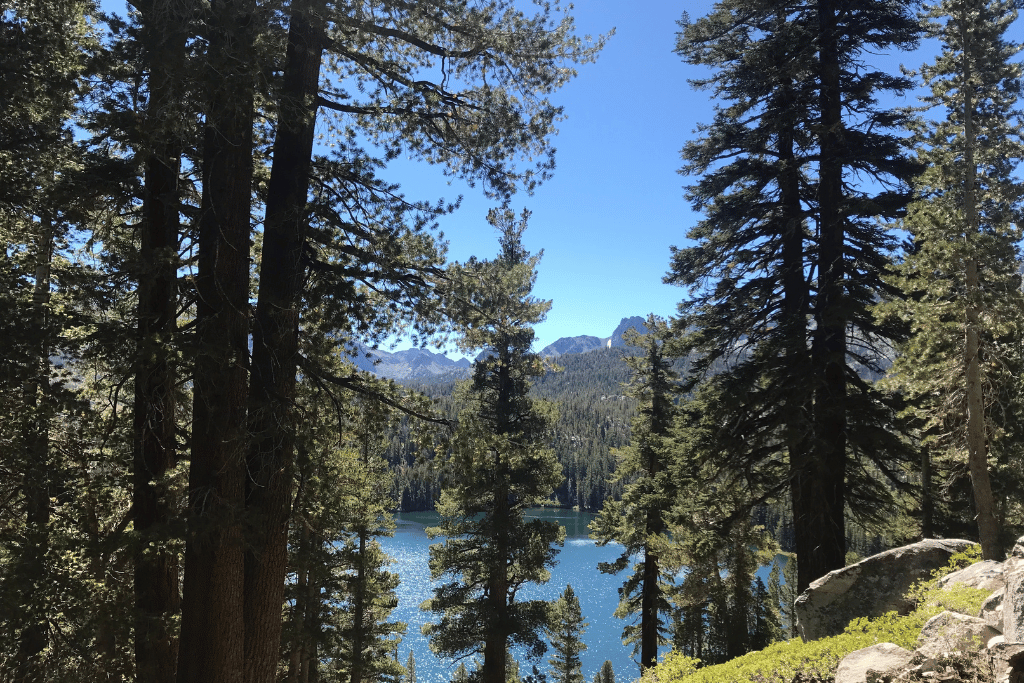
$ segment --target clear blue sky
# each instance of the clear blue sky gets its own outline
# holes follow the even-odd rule
[[[609,336],[622,317],[647,314],[672,315],[686,291],[660,282],[668,266],[670,245],[684,246],[686,233],[698,219],[685,200],[683,186],[690,180],[678,174],[681,147],[692,137],[698,123],[711,122],[714,104],[705,92],[692,91],[687,81],[708,72],[683,63],[673,51],[678,20],[685,9],[693,19],[705,15],[714,4],[711,0],[624,2],[620,0],[581,0],[573,10],[579,34],[598,35],[616,29],[596,63],[580,66],[577,78],[551,99],[564,107],[566,117],[555,140],[558,160],[554,176],[531,196],[517,195],[512,204],[518,213],[524,206],[534,212],[524,242],[531,251],[545,250],[534,294],[554,302],[546,322],[536,327],[538,350],[562,337],[580,335]],[[461,260],[473,255],[486,259],[497,252],[496,234],[484,220],[490,204],[478,189],[455,183],[449,186],[438,170],[419,163],[393,164],[388,174],[411,199],[464,196],[460,211],[441,222],[453,259]],[[936,50],[934,44],[911,54],[866,56],[877,67],[896,72],[901,63],[915,69]],[[913,96],[898,104],[917,104]]]
[[[615,0],[582,0],[573,10],[579,34],[598,35],[616,29],[596,63],[581,65],[577,78],[551,98],[566,110],[554,142],[557,150],[555,175],[531,196],[519,193],[511,203],[518,213],[525,206],[533,213],[524,241],[530,251],[545,250],[534,294],[554,302],[546,322],[537,326],[537,350],[563,336],[583,335],[609,336],[622,317],[651,313],[671,315],[684,291],[661,283],[668,264],[670,244],[680,244],[695,219],[683,197],[679,151],[699,121],[709,120],[712,109],[704,94],[691,91],[686,80],[696,74],[673,53],[677,22],[686,6],[692,17],[704,14],[713,4],[707,1],[682,3],[661,1],[633,4]],[[478,189],[454,183],[450,187],[437,169],[411,163],[390,167],[389,175],[411,199],[463,195],[462,208],[440,224],[450,244],[450,259],[489,258],[497,251],[496,233],[484,220],[491,205]]]

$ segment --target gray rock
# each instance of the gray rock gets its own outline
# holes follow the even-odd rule
[[[835,678],[835,683],[865,683],[869,671],[875,671],[881,674],[889,674],[907,668],[914,653],[892,643],[880,643],[850,653],[844,657],[839,666]]]
[[[1000,631],[1003,629],[1003,599],[1005,591],[1005,585],[991,594],[983,603],[980,609],[979,617],[983,619],[988,625]]]
[[[1014,567],[1009,560],[1007,564],[1006,587],[1002,602],[1003,610],[1003,626],[1002,630],[1008,643],[1024,643],[1024,562],[1018,563]]]
[[[876,671],[882,674],[888,674],[898,671],[907,667],[913,655],[910,651],[891,643],[881,643],[847,654],[840,663],[835,678],[835,683],[865,683],[868,671]]]
[[[805,641],[840,634],[852,619],[859,617],[876,617],[893,610],[906,614],[915,606],[904,598],[905,593],[917,581],[930,578],[932,571],[945,565],[952,555],[965,550],[974,544],[970,541],[950,539],[940,540],[930,539],[869,557],[853,565],[832,572],[812,583],[808,590],[799,596],[795,604],[798,631]]]
[[[1003,563],[991,560],[986,560],[969,566],[965,568],[951,573],[941,579],[938,583],[939,587],[949,591],[954,585],[961,584],[972,588],[995,592],[1005,586]]]
[[[927,621],[919,634],[917,652],[926,658],[937,657],[942,654],[955,651],[978,651],[984,649],[989,641],[1000,634],[981,619],[949,611],[944,611]]]
[[[1014,644],[1002,643],[989,648],[987,653],[989,657],[995,683],[1021,683],[1024,679],[1024,644],[1018,643]]]

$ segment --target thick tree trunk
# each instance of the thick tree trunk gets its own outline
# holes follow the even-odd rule
[[[197,355],[195,367],[191,463],[189,479],[189,528],[186,548],[178,674],[178,683],[240,683],[243,678],[243,552],[241,520],[244,503],[245,416],[247,389],[249,260],[250,250],[250,202],[253,170],[252,139],[254,103],[252,75],[254,3],[250,0],[215,0],[210,11],[209,77],[212,96],[207,114],[203,169],[203,198],[199,234],[197,286]]]
[[[731,560],[729,575],[733,598],[727,633],[726,652],[728,659],[736,658],[746,653],[750,646],[749,616],[751,611],[750,587],[753,577],[753,567],[751,567],[751,557],[748,549],[742,541],[746,539],[748,530],[746,525],[741,525],[741,532],[737,537],[738,542],[729,549]]]
[[[783,213],[782,253],[783,271],[783,312],[787,338],[785,342],[787,371],[791,376],[806,377],[806,369],[810,363],[807,340],[807,317],[809,298],[807,277],[804,271],[805,257],[805,244],[803,228],[803,212],[800,199],[799,164],[795,155],[794,131],[788,127],[779,136],[780,173],[779,177],[780,197]],[[804,489],[808,483],[806,474],[810,469],[811,457],[809,436],[812,432],[813,395],[794,386],[785,390],[785,440],[789,463],[790,491],[794,519],[806,520],[812,515],[806,504],[810,494]],[[790,88],[785,88],[782,95],[790,102],[795,100]],[[807,532],[805,524],[802,531]]]
[[[844,146],[838,44],[837,10],[834,0],[819,0],[819,75],[821,120],[818,140],[820,152],[818,201],[819,205],[818,286],[815,310],[816,327],[813,338],[811,353],[815,384],[813,424],[814,430],[809,462],[802,463],[794,477],[794,526],[798,565],[798,589],[803,592],[813,580],[845,565],[845,523],[844,519],[846,428],[846,316],[844,312],[844,228],[841,213]]]
[[[931,454],[928,448],[922,448],[921,465],[921,485],[922,489],[921,508],[921,536],[926,539],[934,537],[934,497],[932,489],[932,467]]]
[[[658,645],[658,604],[660,597],[659,572],[659,559],[649,546],[644,548],[644,560],[641,602],[641,652],[640,667],[642,672],[652,667],[657,663]]]
[[[507,486],[500,485],[495,488],[494,502],[495,508],[493,514],[495,534],[494,541],[495,557],[499,559],[500,566],[489,567],[491,575],[488,585],[491,621],[487,624],[487,634],[485,638],[481,682],[486,683],[505,683],[507,674],[508,654],[508,561],[511,553],[506,532],[511,525]],[[496,480],[503,483],[507,478],[507,474],[500,463],[496,463],[494,476]]]
[[[287,524],[289,515],[295,440],[294,400],[296,387],[299,311],[304,270],[302,256],[306,233],[306,207],[313,145],[317,94],[324,32],[324,9],[321,3],[298,2],[292,8],[283,87],[268,196],[258,298],[253,336],[253,371],[249,415],[252,443],[247,457],[246,514],[252,531],[245,562],[245,683],[274,683],[280,652],[281,610],[287,561]]]
[[[969,247],[965,281],[966,292],[965,349],[964,357],[966,381],[967,415],[967,439],[969,466],[983,558],[987,560],[1002,559],[998,543],[998,527],[994,512],[994,502],[989,478],[987,460],[987,429],[984,402],[984,390],[980,363],[981,345],[980,341],[982,294],[979,277],[979,265],[973,253],[979,230],[976,191],[977,168],[975,164],[974,101],[972,95],[972,47],[967,20],[965,16],[961,20],[963,43],[963,81],[966,85],[962,89],[964,97],[964,154],[965,176],[964,200],[967,223],[966,233]]]
[[[176,671],[178,637],[173,619],[180,608],[178,553],[168,548],[170,522],[177,508],[165,478],[177,461],[172,339],[176,328],[176,280],[179,203],[178,181],[181,145],[176,104],[182,96],[187,19],[175,10],[180,5],[160,1],[147,5],[142,15],[148,53],[150,98],[146,124],[151,147],[146,161],[138,286],[138,335],[135,376],[133,479],[132,501],[133,525],[140,538],[134,553],[135,633],[136,680],[140,683],[173,683]]]

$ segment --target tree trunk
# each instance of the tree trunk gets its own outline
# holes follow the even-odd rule
[[[926,539],[934,537],[934,497],[932,489],[932,466],[931,453],[928,447],[922,447],[921,466],[921,485],[922,489],[921,510],[921,536]]]
[[[810,461],[799,468],[794,481],[797,491],[794,497],[794,526],[798,564],[798,589],[802,591],[814,580],[845,565],[845,523],[844,519],[846,428],[846,316],[844,312],[844,228],[840,210],[842,195],[843,153],[844,149],[836,0],[819,0],[819,65],[821,122],[818,137],[820,151],[818,200],[819,206],[818,285],[815,315],[816,326],[811,353],[815,379],[813,444],[810,449]]]
[[[488,585],[491,621],[487,625],[487,635],[484,642],[483,663],[481,670],[481,683],[505,683],[508,663],[508,639],[507,635],[508,621],[508,560],[510,553],[507,535],[507,531],[511,523],[507,487],[501,485],[507,478],[507,473],[500,463],[496,463],[494,475],[499,485],[495,488],[494,501],[495,556],[501,564],[489,568],[491,575]]]
[[[365,528],[360,528],[358,532],[358,563],[357,572],[354,578],[353,605],[353,617],[352,656],[350,683],[362,683],[364,674],[364,661],[366,608],[368,599],[366,588],[366,560],[365,556],[366,548],[367,532]]]
[[[994,512],[994,503],[987,466],[987,430],[984,403],[984,390],[980,364],[981,343],[980,339],[982,294],[974,245],[979,233],[979,224],[975,189],[977,169],[974,158],[976,142],[973,123],[974,103],[972,95],[972,47],[967,17],[962,17],[963,56],[964,132],[965,139],[964,152],[965,177],[964,200],[967,222],[966,237],[968,244],[965,285],[966,290],[965,351],[964,359],[966,374],[967,422],[967,439],[969,467],[983,559],[990,560],[1002,559],[998,543],[998,527]]]
[[[640,663],[641,673],[656,665],[658,650],[658,604],[660,596],[659,573],[659,563],[657,555],[653,552],[648,543],[644,550],[644,557],[643,578],[641,600],[641,656]]]
[[[243,555],[241,519],[244,503],[245,415],[247,388],[250,203],[253,170],[252,143],[254,100],[252,79],[254,3],[250,0],[214,0],[209,16],[210,33],[208,53],[211,96],[206,122],[203,168],[203,198],[199,229],[196,338],[198,352],[195,365],[192,446],[189,480],[189,528],[186,548],[178,674],[178,683],[240,683],[243,678]]]
[[[138,336],[135,375],[133,478],[132,500],[133,525],[140,538],[134,552],[135,640],[136,682],[171,683],[175,680],[178,639],[173,619],[180,608],[178,554],[168,548],[169,526],[177,507],[165,478],[176,465],[175,370],[171,363],[173,338],[176,328],[176,280],[179,203],[178,178],[182,146],[176,104],[182,96],[187,19],[174,11],[180,5],[160,1],[147,5],[142,15],[148,55],[150,97],[146,123],[150,149],[146,160],[138,287]]]
[[[253,334],[253,371],[249,410],[252,443],[247,457],[246,512],[252,531],[245,561],[245,683],[274,683],[280,650],[281,611],[287,562],[287,524],[289,515],[295,440],[294,400],[296,387],[299,309],[304,271],[302,256],[307,231],[306,208],[313,145],[318,84],[325,26],[323,5],[300,2],[293,5],[273,161],[268,194],[258,299]]]

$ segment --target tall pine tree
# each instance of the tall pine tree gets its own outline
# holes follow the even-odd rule
[[[624,335],[625,344],[639,348],[640,354],[625,358],[634,373],[628,392],[638,403],[637,415],[632,424],[631,445],[619,451],[619,465],[615,475],[617,481],[626,482],[621,501],[608,500],[591,526],[591,536],[603,545],[613,541],[622,544],[622,552],[616,562],[599,564],[601,572],[618,573],[627,568],[636,554],[642,556],[620,590],[620,602],[615,614],[619,619],[639,615],[639,624],[628,624],[623,633],[624,642],[634,644],[634,652],[639,652],[641,671],[656,665],[658,646],[665,643],[666,622],[664,617],[670,610],[665,584],[670,583],[672,572],[667,571],[658,549],[668,541],[666,515],[675,498],[674,479],[670,476],[671,442],[670,435],[676,412],[674,401],[679,392],[669,347],[672,331],[664,320],[651,316],[646,320],[647,334],[641,335],[634,329]]]
[[[526,584],[546,582],[565,531],[555,522],[525,519],[526,508],[551,499],[562,479],[561,468],[547,444],[547,432],[554,419],[554,407],[529,396],[531,379],[545,372],[541,359],[531,350],[535,324],[542,322],[551,303],[531,296],[540,255],[530,255],[520,242],[530,213],[525,210],[519,220],[508,208],[489,212],[488,221],[499,231],[500,253],[493,262],[473,259],[452,273],[451,305],[461,323],[460,349],[484,351],[474,366],[472,379],[461,389],[462,408],[450,455],[450,476],[443,488],[437,508],[441,516],[440,526],[427,531],[432,537],[445,536],[444,542],[430,547],[430,569],[435,580],[445,580],[423,606],[441,618],[423,627],[436,653],[451,657],[483,652],[482,666],[474,675],[484,683],[504,683],[509,664],[509,646],[524,645],[531,656],[540,656],[545,646],[539,635],[548,621],[549,607],[543,600],[520,600],[520,592]]]
[[[690,62],[714,67],[714,75],[698,83],[726,101],[702,137],[684,149],[688,173],[703,174],[689,195],[706,216],[690,234],[697,246],[675,250],[667,281],[689,287],[693,298],[681,305],[679,325],[688,349],[702,352],[704,359],[691,375],[691,385],[704,379],[718,360],[729,366],[721,382],[723,403],[714,412],[749,438],[740,469],[774,486],[761,496],[789,494],[793,506],[801,588],[845,562],[845,507],[871,514],[887,502],[887,489],[846,462],[861,455],[899,484],[893,461],[900,443],[885,429],[892,417],[877,391],[857,375],[858,366],[880,371],[880,358],[898,329],[881,328],[868,311],[870,304],[889,289],[880,277],[895,244],[877,220],[898,216],[910,197],[905,183],[917,167],[905,159],[902,139],[894,132],[906,117],[877,105],[878,94],[906,89],[910,81],[866,68],[860,57],[866,51],[914,46],[918,29],[908,2],[861,2],[840,6],[830,0],[781,4],[756,0],[730,0],[718,3],[712,15],[693,23],[684,20],[677,51]],[[784,478],[771,475],[782,455],[789,466]]]
[[[582,638],[588,624],[583,617],[579,601],[571,585],[567,585],[558,601],[552,605],[551,621],[547,630],[547,635],[555,654],[549,661],[555,683],[583,683],[581,654],[588,648]]]
[[[911,245],[892,279],[906,297],[880,306],[881,315],[906,319],[913,337],[901,347],[888,382],[907,395],[912,406],[907,410],[920,428],[927,471],[924,510],[933,510],[934,486],[953,487],[955,463],[968,462],[978,535],[985,559],[999,559],[1009,538],[999,536],[1015,476],[1011,452],[1022,436],[1018,426],[1021,402],[1017,379],[1022,366],[1021,345],[1024,340],[1024,295],[1021,291],[1019,242],[1024,228],[1024,186],[1014,174],[1024,157],[1020,112],[1016,107],[1021,91],[1022,65],[1010,61],[1022,48],[1004,36],[1018,14],[1012,1],[948,0],[926,8],[928,32],[941,41],[942,51],[934,63],[921,67],[925,83],[931,90],[924,103],[938,110],[929,121],[919,122],[916,137],[926,169],[914,182],[919,196],[901,226],[911,234]],[[930,535],[949,523],[928,515],[924,531]],[[1002,470],[999,492],[994,494],[988,470],[994,466]]]

